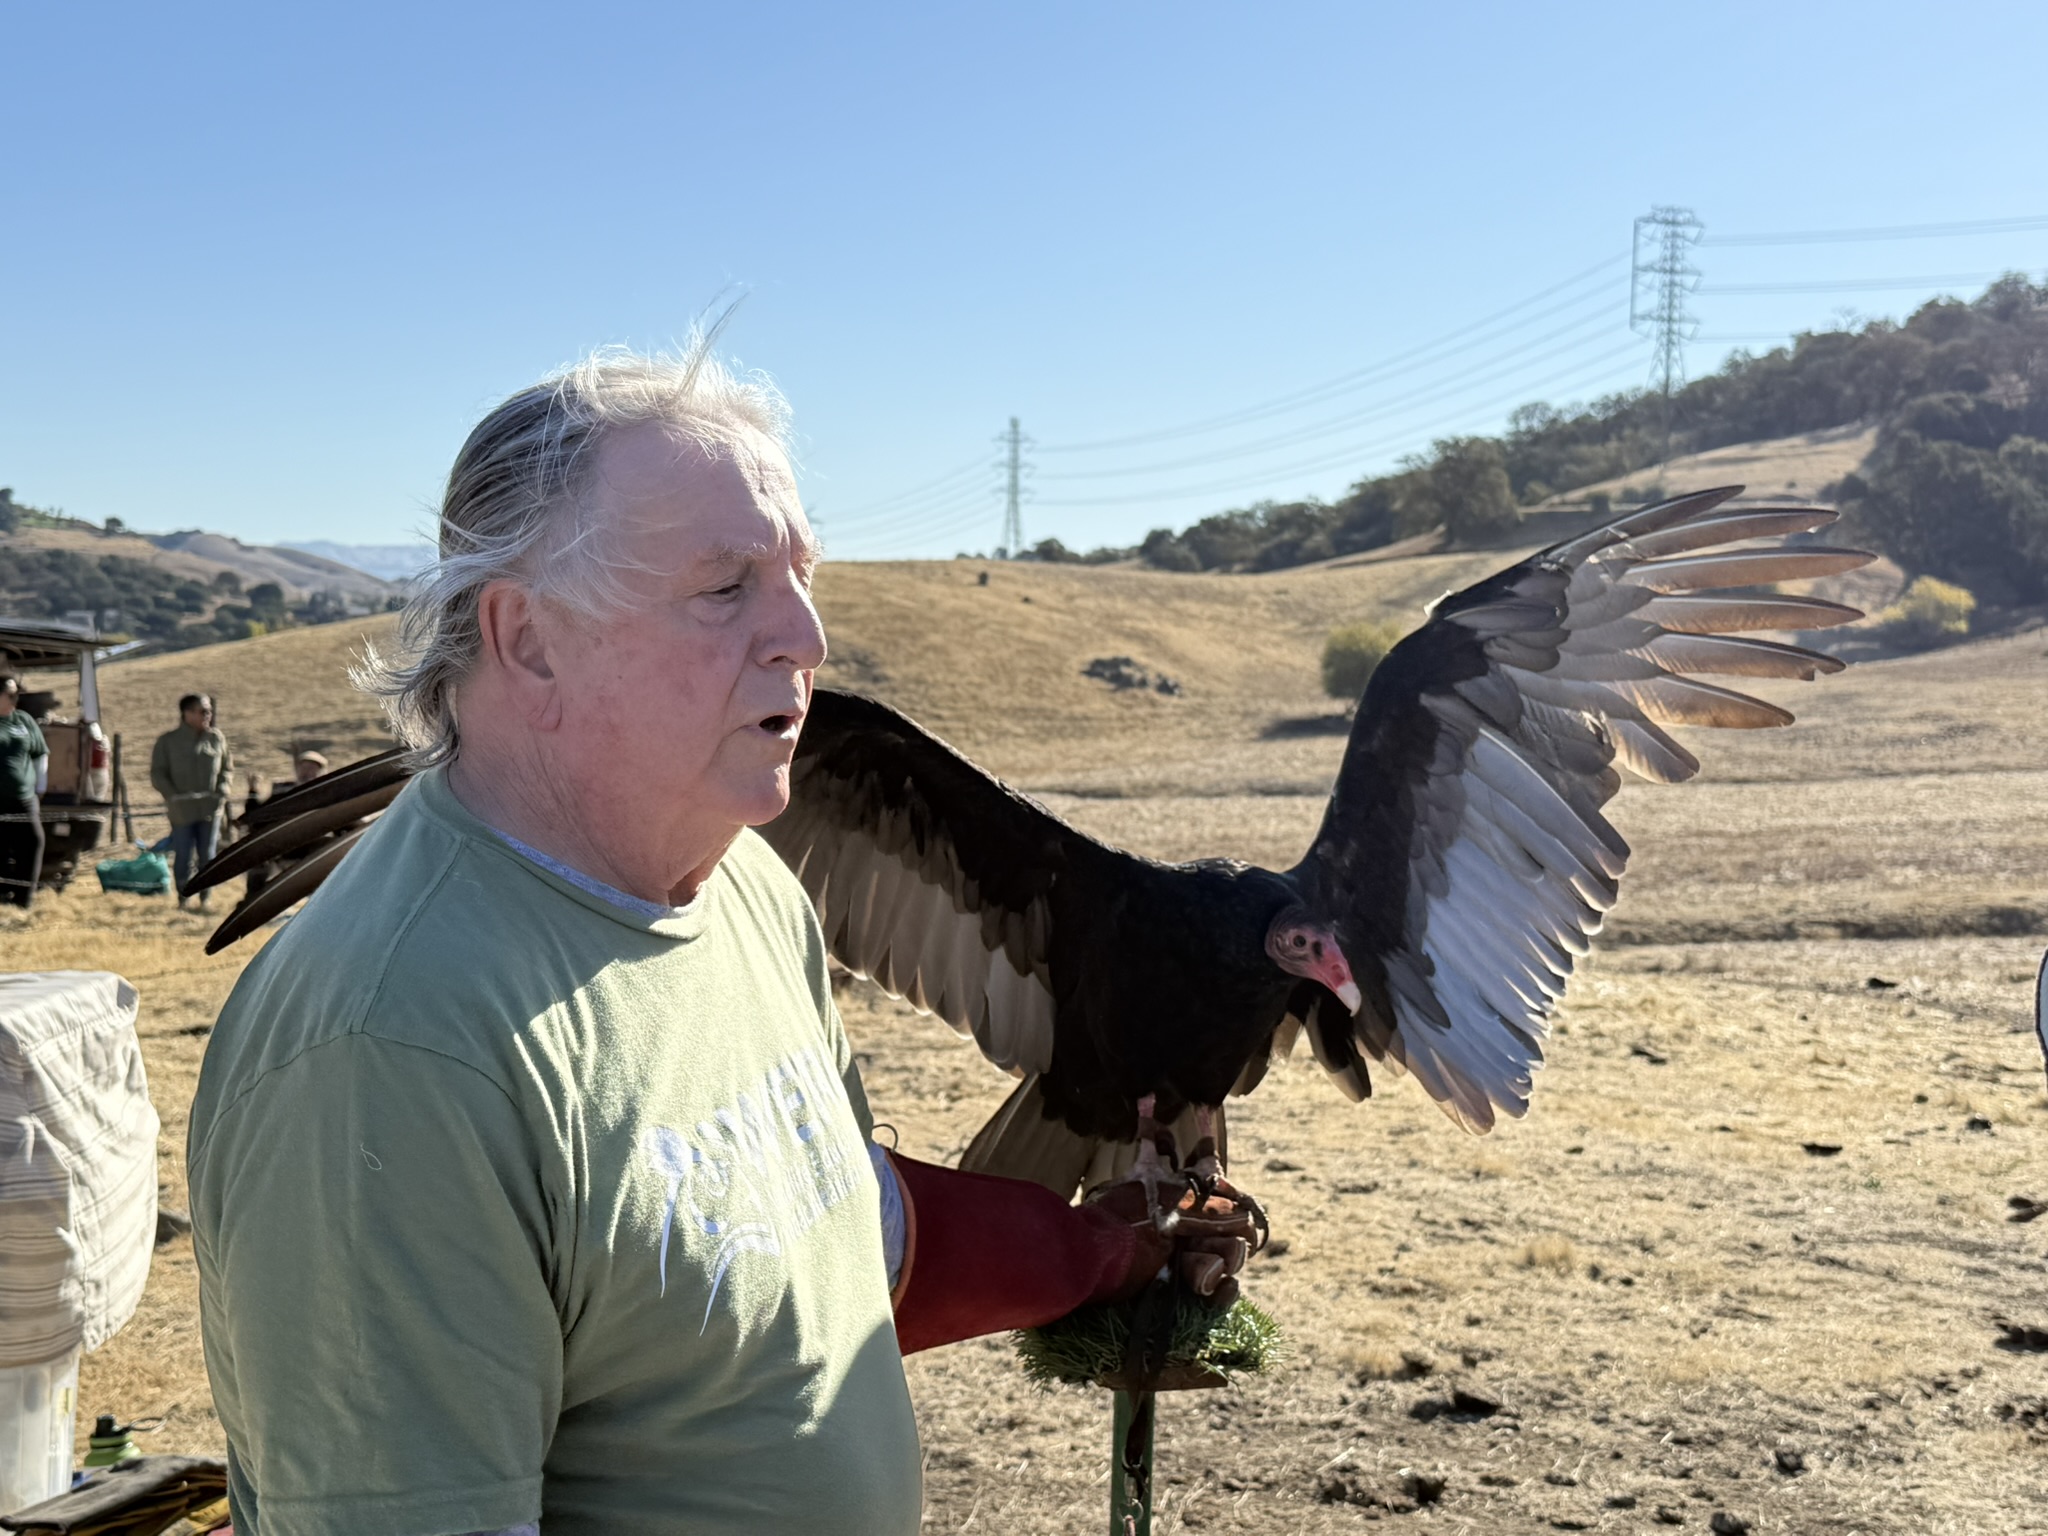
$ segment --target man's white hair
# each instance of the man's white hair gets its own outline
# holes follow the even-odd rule
[[[439,559],[422,575],[400,623],[402,659],[387,662],[371,649],[355,672],[357,685],[382,697],[395,730],[421,766],[452,759],[460,747],[455,693],[480,656],[479,596],[487,584],[509,579],[586,617],[600,617],[622,605],[621,564],[605,519],[595,514],[586,493],[596,451],[608,433],[646,422],[660,422],[680,440],[713,449],[756,432],[787,451],[790,413],[783,395],[763,374],[736,372],[711,353],[712,334],[694,336],[679,357],[644,355],[621,349],[602,350],[516,394],[493,409],[470,433],[451,469],[439,516]]]

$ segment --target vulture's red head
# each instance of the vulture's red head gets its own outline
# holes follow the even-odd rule
[[[1303,907],[1293,906],[1281,911],[1270,927],[1264,944],[1268,955],[1284,972],[1319,982],[1339,998],[1355,1016],[1362,1004],[1362,995],[1350,965],[1330,926],[1314,921]]]

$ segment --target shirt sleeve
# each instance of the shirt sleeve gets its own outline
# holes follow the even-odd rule
[[[167,801],[174,797],[175,787],[171,777],[169,755],[169,741],[167,736],[159,736],[153,747],[149,773],[150,782],[154,790]]]
[[[835,1004],[828,997],[826,1023],[828,1038],[842,1082],[864,1141],[872,1141],[875,1127],[873,1116],[850,1044]]]
[[[215,794],[224,799],[230,795],[232,787],[233,759],[231,749],[224,735],[219,736],[220,745],[215,781],[212,787]]]
[[[552,1210],[539,1157],[517,1108],[499,1087],[470,1067],[420,1048],[352,1034],[318,1046],[268,1074],[219,1117],[205,1147],[194,1149],[192,1182],[206,1354],[220,1412],[254,1509],[236,1511],[269,1536],[349,1536],[364,1531],[492,1531],[540,1517],[542,1465],[562,1401],[562,1329],[551,1286]]]

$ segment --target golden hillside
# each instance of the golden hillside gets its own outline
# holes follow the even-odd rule
[[[1860,466],[1876,443],[1877,427],[1851,425],[1781,438],[1726,446],[1676,458],[1557,495],[1548,504],[1582,504],[1595,493],[1615,496],[1626,489],[1660,485],[1673,489],[1741,483],[1748,498],[1822,499],[1833,485]]]

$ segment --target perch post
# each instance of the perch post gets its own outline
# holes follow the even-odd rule
[[[1111,1511],[1110,1536],[1151,1536],[1151,1485],[1154,1451],[1154,1394],[1118,1389],[1113,1392],[1113,1437],[1111,1467]],[[1133,1426],[1137,1428],[1137,1443],[1133,1443]],[[1128,1469],[1134,1467],[1138,1475],[1132,1476]]]

